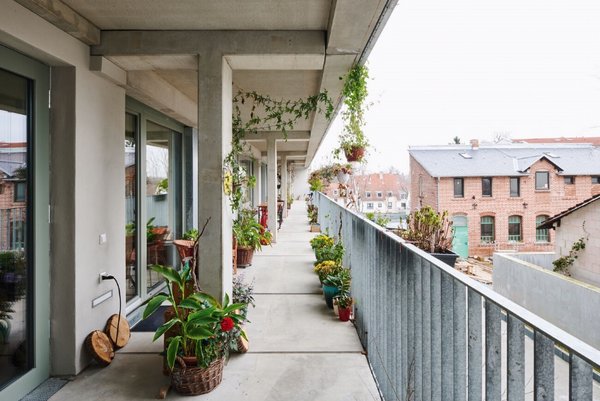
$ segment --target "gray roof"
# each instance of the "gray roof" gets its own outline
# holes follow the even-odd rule
[[[409,154],[427,170],[432,177],[449,177],[512,176],[526,175],[528,170],[534,163],[543,158],[554,164],[561,175],[600,175],[600,149],[588,144],[509,144],[507,145],[483,145],[476,149],[472,149],[470,145],[424,146],[417,146],[409,147]]]

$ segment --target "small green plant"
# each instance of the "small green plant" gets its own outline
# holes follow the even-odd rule
[[[390,223],[391,219],[385,215],[380,213],[371,212],[367,212],[366,214],[365,212],[365,217],[371,221],[384,228]]]
[[[563,274],[567,276],[571,276],[570,269],[573,264],[578,257],[579,252],[585,249],[586,245],[586,238],[581,237],[573,244],[568,254],[559,258],[553,262],[554,267],[553,271]]]
[[[313,270],[319,277],[320,281],[323,282],[327,277],[340,271],[342,268],[341,264],[335,261],[331,260],[326,260],[316,264]]]
[[[313,178],[309,178],[308,182],[310,187],[310,191],[315,192],[319,192],[323,190],[324,186],[323,181],[318,177],[311,177]]]
[[[168,193],[168,180],[169,179],[165,178],[161,180],[160,180],[156,188],[156,193],[157,195],[166,194]]]
[[[451,223],[448,218],[448,211],[438,213],[431,206],[426,206],[413,212],[407,218],[408,229],[400,231],[400,235],[407,241],[412,243],[424,251],[432,253],[444,253],[449,251],[452,247]]]
[[[337,303],[339,308],[345,309],[350,307],[353,305],[354,301],[352,297],[351,297],[349,293],[345,293],[347,294],[341,294],[337,296],[334,298]]]
[[[196,241],[199,237],[199,233],[197,229],[193,228],[184,233],[182,237],[182,239],[187,240]]]
[[[335,242],[334,238],[324,233],[322,233],[312,238],[310,241],[311,248],[315,251],[322,248],[326,247],[330,247],[334,245],[336,243]]]
[[[332,286],[337,288],[339,295],[346,295],[350,293],[351,279],[351,273],[350,269],[345,268],[341,268],[341,269],[333,273],[326,276],[322,281],[324,285]]]
[[[318,263],[329,260],[338,263],[336,264],[341,264],[343,256],[345,251],[342,243],[338,242],[332,246],[325,246],[316,250],[315,251],[315,255]]]

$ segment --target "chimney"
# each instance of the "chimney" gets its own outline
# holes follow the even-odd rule
[[[479,140],[477,139],[471,139],[470,142],[472,150],[477,150],[479,147]]]

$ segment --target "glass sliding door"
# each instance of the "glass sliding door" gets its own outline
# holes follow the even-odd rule
[[[49,71],[47,66],[0,46],[0,399],[18,399],[37,385],[48,376],[49,366],[49,264],[49,244],[47,213],[49,200],[48,193],[48,91]],[[47,211],[44,217],[41,210]]]
[[[192,184],[190,162],[192,152],[188,147],[191,143],[191,132],[186,136],[183,125],[132,99],[128,99],[124,143],[125,193],[125,266],[127,285],[127,311],[130,322],[135,323],[139,318],[138,306],[155,293],[162,290],[165,282],[150,268],[154,265],[170,266],[176,268],[180,268],[180,261],[173,241],[181,237],[183,232],[191,228],[191,211],[187,211],[193,203],[191,198],[193,193],[188,186]]]

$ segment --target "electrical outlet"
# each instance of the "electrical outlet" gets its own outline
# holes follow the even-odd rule
[[[103,277],[108,275],[108,273],[106,272],[101,272],[98,279],[99,283],[102,283],[103,279]]]

